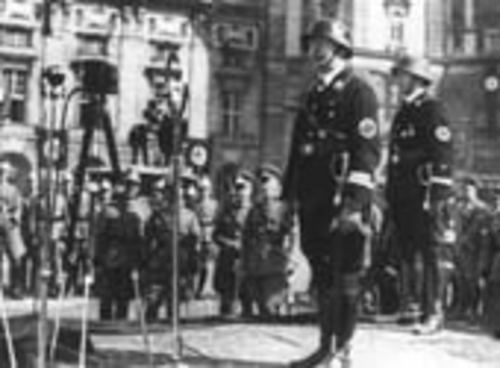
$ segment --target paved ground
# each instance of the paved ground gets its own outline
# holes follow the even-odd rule
[[[154,367],[283,367],[291,360],[302,356],[314,348],[317,338],[317,330],[310,323],[281,323],[265,324],[204,320],[205,323],[191,322],[182,328],[183,351],[181,364],[173,364],[171,359],[173,351],[174,342],[171,328],[166,325],[150,325],[149,343]],[[373,367],[394,368],[467,368],[500,368],[500,341],[492,339],[478,329],[465,324],[454,324],[440,334],[428,337],[413,336],[407,329],[387,322],[375,324],[363,323],[355,337],[351,368],[369,368]],[[92,342],[98,351],[89,362],[89,367],[148,367],[148,358],[146,346],[137,321],[119,326],[93,322],[90,326]],[[82,300],[75,299],[61,302],[59,310],[65,321],[65,326],[78,326],[77,318],[82,314]],[[28,313],[33,310],[33,301],[7,302],[8,315]],[[51,316],[55,317],[58,313],[57,303],[50,301],[49,308]],[[96,305],[92,304],[90,311],[91,318],[95,318]],[[56,367],[76,367],[76,364],[63,364]],[[195,305],[189,312],[197,311]]]

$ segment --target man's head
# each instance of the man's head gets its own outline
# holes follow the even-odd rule
[[[139,172],[133,169],[130,169],[127,173],[125,179],[127,193],[131,198],[135,197],[140,194],[141,184],[141,180]]]
[[[9,162],[3,161],[4,162],[0,162],[0,181],[3,182],[7,182],[11,181],[14,175],[14,171],[15,171],[11,164]]]
[[[213,192],[213,186],[211,181],[209,177],[207,176],[203,176],[199,181],[199,186],[200,196],[203,198],[209,198],[212,196]]]
[[[153,210],[159,210],[166,207],[170,204],[172,197],[171,199],[172,190],[171,185],[166,178],[161,178],[154,182],[151,189],[150,202]]]
[[[399,59],[392,68],[392,73],[393,77],[397,78],[400,87],[403,94],[407,95],[410,94],[417,89],[421,88],[425,89],[431,86],[435,79],[435,75],[428,60],[423,58],[417,58],[405,56]]]
[[[181,174],[181,198],[187,206],[191,206],[198,202],[200,194],[199,189],[199,181],[198,177],[194,174],[188,171]]]
[[[479,184],[477,180],[472,177],[468,177],[463,180],[462,187],[462,196],[464,200],[469,201],[473,201],[477,199],[478,197],[478,192]]]
[[[236,175],[234,182],[234,188],[235,192],[234,193],[236,202],[241,203],[249,200],[252,198],[254,186],[254,177],[252,173],[248,171],[244,170]]]
[[[257,176],[256,174],[258,185],[259,185],[260,193],[264,199],[272,199],[279,198],[281,194],[282,189],[281,180],[281,170],[274,165],[270,164],[263,164],[257,171]]]
[[[312,27],[309,33],[305,34],[302,39],[304,49],[307,53],[314,67],[318,73],[327,73],[341,65],[345,64],[346,60],[351,59],[353,52],[349,33],[345,25],[341,21],[329,19],[324,19],[316,22]]]

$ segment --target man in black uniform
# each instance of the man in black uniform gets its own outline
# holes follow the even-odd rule
[[[440,295],[444,286],[439,267],[439,253],[444,243],[454,242],[454,236],[449,215],[449,199],[452,194],[452,135],[445,112],[441,104],[430,96],[429,89],[434,79],[430,64],[426,60],[406,57],[398,62],[393,70],[398,79],[404,99],[392,125],[388,170],[387,197],[391,215],[393,219],[402,263],[403,304],[407,307],[411,302],[417,302],[422,310],[422,324],[417,324],[414,332],[429,333],[437,331],[442,323],[442,309]],[[422,298],[418,297],[411,286],[416,278],[415,264],[418,256],[421,256],[423,267],[423,287]]]
[[[374,187],[373,172],[379,161],[379,129],[376,121],[377,105],[375,94],[368,84],[354,74],[348,62],[353,53],[348,32],[342,23],[335,20],[319,20],[304,38],[304,44],[316,72],[316,77],[306,94],[295,123],[286,175],[284,179],[284,199],[296,203],[301,231],[301,245],[312,269],[313,285],[318,297],[320,336],[319,348],[306,358],[292,363],[291,367],[315,367],[321,364],[327,364],[336,357],[342,357],[347,350],[355,329],[360,276],[363,266],[363,261],[366,225]]]
[[[129,303],[133,296],[132,272],[140,268],[143,258],[143,237],[140,218],[134,211],[130,209],[124,182],[117,185],[113,201],[103,208],[96,221],[95,260],[95,265],[98,275],[98,295],[100,299],[100,307],[99,311],[101,320],[126,320],[129,313]]]

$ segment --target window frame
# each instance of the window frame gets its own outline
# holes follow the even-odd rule
[[[235,89],[221,90],[220,99],[221,123],[221,128],[220,133],[224,138],[235,139],[240,137],[242,132],[241,129],[241,125],[244,115],[243,106],[244,108],[243,99],[243,95],[242,91]]]
[[[31,70],[30,66],[23,62],[7,61],[4,64],[1,70],[2,74],[2,79],[4,82],[6,87],[4,91],[5,98],[4,99],[4,103],[9,103],[8,119],[13,123],[21,125],[26,125],[28,116],[29,88]],[[21,81],[22,92],[17,89],[20,87],[19,82],[20,74],[23,74],[24,81]],[[21,104],[21,107],[16,107],[17,104]],[[8,74],[12,74],[9,78]],[[22,116],[15,116],[20,114]]]
[[[77,34],[77,54],[80,56],[103,57],[108,57],[110,54],[110,41],[109,37],[103,35],[91,34]],[[99,50],[94,50],[97,44],[99,44]]]

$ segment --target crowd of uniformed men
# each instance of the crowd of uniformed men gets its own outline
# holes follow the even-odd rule
[[[435,80],[431,67],[425,59],[406,57],[398,61],[392,71],[401,90],[402,100],[391,129],[386,183],[374,183],[375,170],[379,163],[380,147],[376,96],[369,84],[355,73],[349,63],[354,51],[345,25],[335,20],[320,20],[304,38],[304,45],[316,74],[301,103],[295,124],[286,171],[267,163],[253,171],[237,170],[226,178],[223,193],[215,199],[210,177],[185,172],[177,186],[169,175],[159,175],[146,187],[135,169],[113,184],[104,178],[89,181],[87,222],[79,227],[81,235],[73,249],[65,249],[65,186],[61,185],[54,201],[53,236],[50,255],[54,275],[73,275],[60,283],[60,277],[53,277],[52,288],[58,292],[78,289],[79,272],[95,274],[95,292],[100,300],[100,318],[105,319],[127,319],[130,301],[135,297],[145,300],[147,320],[156,320],[164,309],[167,319],[172,313],[173,267],[178,265],[180,302],[205,296],[218,297],[220,314],[226,316],[271,316],[281,313],[290,298],[290,280],[296,270],[290,254],[299,246],[310,266],[312,278],[310,289],[317,306],[320,335],[319,348],[306,358],[292,363],[291,367],[313,367],[330,360],[348,347],[354,333],[360,304],[363,313],[399,313],[399,322],[416,324],[414,331],[419,334],[434,333],[442,328],[446,315],[476,320],[480,315],[497,334],[500,330],[500,201],[487,205],[479,196],[480,183],[470,176],[457,182],[453,167],[453,134],[443,104],[430,93]],[[29,212],[36,207],[36,197],[22,196],[10,181],[13,169],[4,163],[0,169],[0,227],[3,253],[10,266],[9,294],[16,297],[36,280],[38,236]],[[177,249],[172,246],[173,239],[177,239]]]
[[[264,165],[255,173],[244,171],[235,174],[233,185],[226,198],[218,200],[214,198],[211,180],[205,176],[184,175],[181,182],[180,243],[181,299],[220,296],[220,314],[227,315],[260,313],[266,315],[281,312],[288,299],[288,282],[294,266],[290,256],[293,247],[299,246],[295,234],[297,225],[292,212],[281,199],[281,173],[276,166]],[[169,310],[171,298],[172,236],[172,188],[168,178],[161,176],[149,188],[147,195],[141,191],[141,177],[137,171],[131,171],[115,185],[105,178],[88,186],[94,197],[93,251],[89,249],[88,239],[81,239],[87,257],[92,255],[96,278],[95,291],[102,299],[101,318],[127,318],[129,303],[133,297],[133,272],[140,272],[142,296],[148,300],[147,317],[156,319],[162,306]],[[480,183],[472,178],[466,178],[456,185],[453,201],[456,211],[457,237],[449,249],[442,249],[441,265],[448,273],[446,308],[453,315],[476,320],[482,313],[487,282],[499,282],[496,256],[500,250],[500,194],[494,203],[487,203],[479,198]],[[422,291],[422,285],[416,280],[407,281],[404,277],[405,267],[402,244],[397,241],[393,223],[383,220],[387,205],[377,203],[372,208],[370,245],[365,256],[370,266],[366,272],[366,293],[362,305],[364,313],[393,313],[400,310],[402,319],[418,315],[420,306],[415,296]],[[0,197],[2,208],[3,285],[8,297],[18,298],[35,292],[37,278],[37,241],[30,215],[33,197],[23,197],[10,181],[16,174],[8,163],[2,163],[0,170]],[[78,267],[64,257],[64,230],[56,227],[54,233],[55,249],[51,253],[53,276],[66,272],[65,267]],[[78,284],[60,286],[54,276],[51,289],[55,295],[59,287],[71,288],[78,294]],[[425,260],[421,258],[416,260],[417,267]]]
[[[220,314],[234,317],[237,313],[267,315],[276,313],[286,298],[290,243],[287,239],[291,232],[292,218],[281,200],[281,172],[274,165],[263,165],[254,173],[247,171],[236,172],[231,177],[223,199],[215,200],[213,193],[213,185],[209,177],[185,173],[181,176],[179,188],[178,232],[178,256],[180,301],[185,302],[195,298],[220,296]],[[138,168],[133,168],[114,184],[106,177],[90,178],[83,197],[81,215],[86,214],[79,222],[77,240],[71,251],[67,249],[64,219],[66,195],[56,196],[50,260],[53,276],[50,281],[51,294],[81,292],[85,273],[91,272],[95,275],[94,292],[100,300],[100,318],[105,319],[126,319],[129,315],[129,303],[137,296],[134,282],[139,282],[140,297],[146,301],[146,315],[149,320],[157,320],[164,309],[167,318],[171,312],[174,215],[174,189],[171,173],[162,172],[145,179]],[[3,212],[2,235],[5,264],[10,272],[4,283],[8,296],[20,297],[36,289],[38,250],[42,239],[34,234],[38,230],[30,220],[29,211],[34,208],[29,198],[24,198],[10,181],[15,175],[12,167],[5,162],[0,169],[0,197],[7,212]]]

